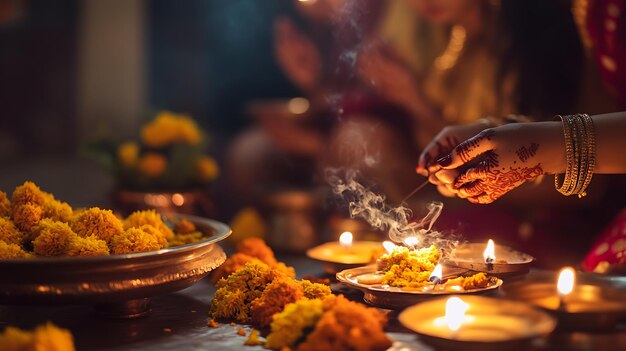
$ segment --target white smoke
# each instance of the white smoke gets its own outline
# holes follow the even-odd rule
[[[433,244],[448,253],[459,242],[451,235],[446,237],[440,232],[433,230],[433,225],[440,215],[444,204],[440,202],[432,202],[427,206],[428,214],[419,220],[411,221],[413,214],[412,210],[402,205],[392,206],[386,203],[386,197],[372,191],[358,180],[358,172],[353,170],[333,169],[327,169],[326,174],[327,179],[332,188],[334,193],[347,202],[351,217],[364,219],[373,227],[387,233],[390,240],[401,244],[407,237],[416,237],[419,241],[418,246],[423,247]]]

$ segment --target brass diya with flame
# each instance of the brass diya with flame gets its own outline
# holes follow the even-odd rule
[[[626,277],[610,276],[600,276],[588,273],[577,273],[570,267],[566,267],[557,275],[552,272],[539,272],[531,274],[523,279],[507,285],[504,290],[505,298],[526,302],[541,308],[557,317],[559,328],[574,330],[611,330],[622,321],[626,319]]]
[[[508,349],[523,350],[533,349],[532,342],[549,334],[555,329],[556,320],[548,314],[524,303],[477,296],[453,296],[445,298],[439,298],[407,308],[399,315],[398,319],[402,325],[418,334],[423,341],[434,346],[439,350],[471,351],[502,350]]]
[[[325,273],[333,274],[346,269],[355,268],[373,262],[385,251],[380,241],[355,241],[352,232],[346,231],[341,234],[338,241],[328,242],[310,249],[306,251],[307,256],[323,263]]]
[[[507,276],[527,273],[534,259],[531,255],[518,251],[510,247],[502,245],[496,245],[490,238],[486,245],[483,243],[466,243],[460,244],[447,256],[443,258],[443,262],[447,265],[461,268],[472,271],[489,273],[490,275],[501,276]]]

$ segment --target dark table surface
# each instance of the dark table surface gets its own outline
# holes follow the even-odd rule
[[[207,327],[209,305],[216,289],[205,279],[180,292],[151,298],[151,313],[145,317],[127,320],[117,320],[107,319],[96,314],[90,306],[0,306],[0,326],[10,325],[30,329],[39,324],[51,321],[60,326],[72,330],[78,350],[240,350],[264,350],[259,346],[251,347],[242,345],[247,338],[237,335],[237,330],[242,327],[248,335],[251,328],[246,326],[222,324],[217,328]],[[539,341],[536,346],[536,350],[626,350],[626,325],[622,324],[613,330],[593,333],[577,332],[555,332],[546,340]],[[385,310],[391,318],[386,330],[393,341],[392,350],[434,350],[419,340],[418,336],[400,326],[396,317],[398,312]],[[319,263],[300,256],[280,257],[287,263],[294,266],[299,276],[311,275],[324,276],[323,268]],[[347,293],[350,298],[361,299],[360,293],[349,290],[335,283],[331,286],[342,293]]]

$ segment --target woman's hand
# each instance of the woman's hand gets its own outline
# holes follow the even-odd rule
[[[563,173],[565,166],[565,148],[562,127],[560,122],[539,122],[537,123],[515,123],[484,130],[473,137],[459,144],[447,155],[437,160],[437,164],[429,168],[436,180],[432,182],[444,184],[447,190],[462,198],[474,203],[489,204],[524,183],[543,174]]]
[[[424,149],[420,155],[416,171],[418,173],[425,176],[429,175],[430,171],[435,171],[439,169],[435,161],[449,154],[460,142],[468,139],[485,129],[496,126],[487,119],[482,119],[474,123],[462,125],[453,125],[443,128]]]
[[[312,40],[298,30],[291,20],[287,18],[278,18],[274,25],[274,50],[277,61],[279,65],[294,85],[306,92],[311,93],[319,88],[319,78],[321,74],[321,58],[319,50],[315,45]]]

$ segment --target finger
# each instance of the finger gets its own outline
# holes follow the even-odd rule
[[[486,152],[494,148],[493,137],[495,133],[493,129],[486,129],[475,136],[461,143],[455,147],[451,153],[437,160],[439,166],[445,169],[453,169],[459,167]]]
[[[454,181],[454,187],[458,189],[469,184],[476,182],[481,182],[487,179],[489,169],[485,165],[485,164],[481,162],[477,166],[468,169],[464,172],[459,175]]]
[[[456,188],[459,192],[459,194],[463,194],[467,197],[473,197],[481,195],[485,191],[485,187],[483,182],[479,181],[475,181],[470,183],[464,185],[464,186]]]
[[[442,185],[437,185],[437,189],[440,194],[446,197],[447,197],[451,198],[456,196],[455,192],[449,190],[445,185],[441,184]]]
[[[437,178],[436,174],[432,173],[430,173],[428,177],[429,182],[436,185],[439,185],[444,184]]]
[[[435,175],[439,181],[445,184],[449,184],[452,185],[459,174],[459,172],[455,170],[449,170],[443,169],[445,170],[440,170],[439,172],[435,173]]]
[[[472,197],[468,197],[467,200],[473,203],[478,204],[489,204],[495,201],[500,196],[495,196],[492,194],[483,193],[482,195]]]

